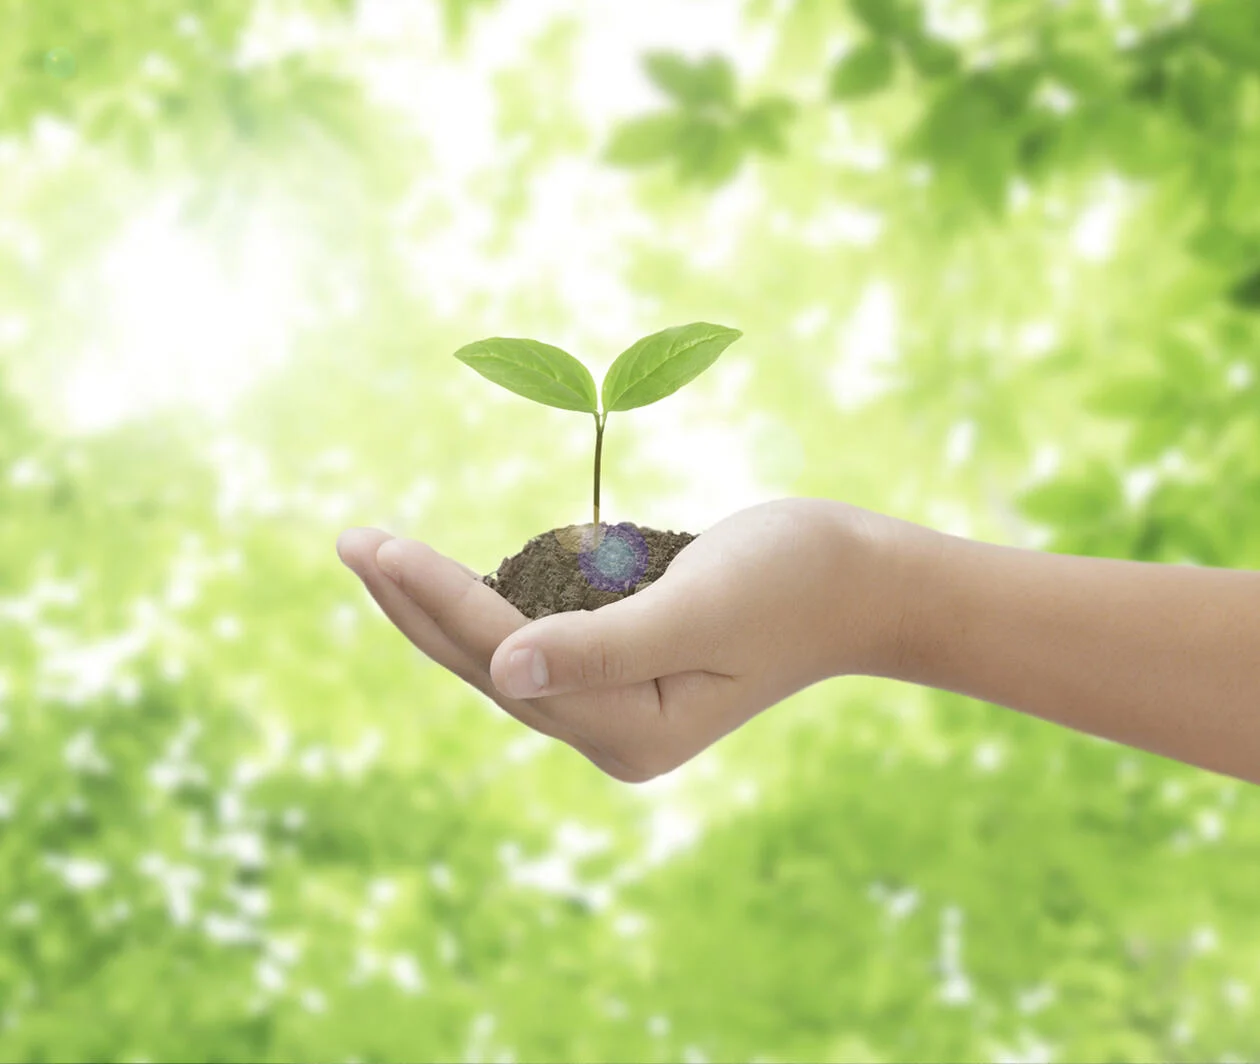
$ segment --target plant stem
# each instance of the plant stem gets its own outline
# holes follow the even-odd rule
[[[602,422],[598,412],[594,415],[596,420],[597,430],[594,471],[594,526],[598,527],[600,519],[599,515],[600,503],[600,480],[602,445],[604,426],[607,416],[605,411]]]

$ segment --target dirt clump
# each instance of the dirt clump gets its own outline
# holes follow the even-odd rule
[[[504,558],[495,571],[482,577],[482,582],[491,587],[532,620],[558,612],[595,609],[633,594],[658,580],[675,556],[698,535],[685,532],[662,531],[623,522],[617,524],[571,525],[553,529],[529,540],[519,554]]]

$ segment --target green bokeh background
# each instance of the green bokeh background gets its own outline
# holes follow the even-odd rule
[[[336,533],[359,523],[418,538],[486,573],[543,530],[590,518],[590,419],[528,403],[482,381],[450,354],[487,335],[531,336],[568,348],[600,375],[637,336],[694,319],[733,325],[746,334],[706,375],[658,406],[611,420],[602,462],[604,518],[699,533],[735,508],[783,495],[828,496],[990,542],[1113,557],[1260,569],[1260,7],[1252,0],[654,2],[576,5],[538,0],[0,0],[0,1058],[6,1060],[1237,1061],[1260,1057],[1260,791],[955,695],[867,678],[821,683],[781,703],[668,777],[630,788],[520,724],[406,644],[335,557]]]

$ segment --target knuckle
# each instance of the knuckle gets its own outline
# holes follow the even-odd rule
[[[604,639],[596,634],[587,638],[583,649],[581,671],[583,684],[590,686],[617,685],[625,674],[624,661],[620,653],[608,645]]]

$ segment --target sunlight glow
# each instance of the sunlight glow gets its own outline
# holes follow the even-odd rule
[[[233,255],[179,222],[179,198],[173,196],[134,220],[105,255],[101,265],[102,332],[66,380],[64,413],[75,431],[98,431],[170,402],[191,402],[204,409],[221,410],[264,370],[275,366],[286,356],[296,295],[290,269],[292,254],[283,234],[263,216],[253,217]]]
[[[756,77],[770,57],[771,27],[743,27],[736,8],[716,0],[651,0],[652,18],[643,5],[594,7],[579,17],[574,48],[574,92],[592,140],[589,154],[536,163],[528,175],[526,208],[505,239],[494,239],[493,213],[475,187],[493,169],[513,165],[520,150],[499,135],[495,74],[522,62],[522,45],[574,11],[564,0],[505,0],[491,16],[475,20],[458,56],[447,50],[435,8],[394,0],[361,0],[351,30],[358,71],[370,99],[393,109],[397,122],[429,143],[432,165],[422,169],[395,214],[409,286],[440,315],[474,313],[485,331],[519,329],[517,306],[523,292],[553,294],[562,311],[547,339],[577,352],[601,375],[628,339],[667,325],[624,279],[627,250],[636,240],[672,241],[695,267],[714,267],[734,253],[734,235],[766,205],[766,193],[753,169],[708,199],[689,226],[661,235],[633,201],[634,177],[601,166],[594,148],[619,119],[660,106],[662,96],[641,71],[641,52],[658,46],[697,55],[716,49],[727,53],[743,78]],[[95,431],[178,402],[221,413],[268,369],[287,357],[298,296],[293,244],[262,214],[240,227],[238,255],[181,222],[175,197],[134,220],[101,264],[102,327],[64,386],[67,417],[76,431]],[[686,452],[695,475],[662,507],[687,504],[673,518],[680,528],[715,508],[736,509],[774,490],[763,477],[800,468],[799,441],[765,426],[754,444],[745,425],[717,423],[700,432],[694,420],[712,402],[701,391],[636,415],[636,427],[669,461]],[[324,43],[308,22],[260,17],[252,27],[241,59],[246,65]],[[808,221],[818,237],[868,244],[877,238],[883,220],[842,210]],[[883,165],[882,153],[853,147],[866,166]],[[610,512],[616,506],[616,485],[608,486]]]
[[[898,352],[897,326],[898,310],[894,293],[886,282],[878,281],[869,284],[846,326],[844,342],[840,345],[843,352],[829,374],[829,382],[834,400],[842,410],[851,411],[880,396],[889,388],[880,370],[896,359]]]
[[[1071,244],[1077,255],[1086,261],[1097,263],[1105,262],[1114,254],[1119,226],[1132,197],[1129,187],[1116,175],[1109,175],[1100,185],[1098,195],[1081,213],[1071,231]]]

